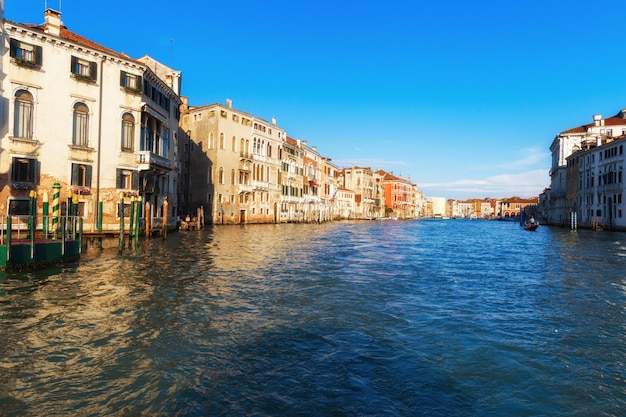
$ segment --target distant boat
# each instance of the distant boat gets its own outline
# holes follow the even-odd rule
[[[525,230],[530,231],[535,231],[539,226],[539,224],[535,222],[529,222],[523,226]]]

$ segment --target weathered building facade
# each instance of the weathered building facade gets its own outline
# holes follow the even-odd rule
[[[47,8],[43,24],[21,24],[5,20],[2,36],[3,49],[2,60],[2,97],[4,104],[0,148],[0,212],[15,215],[22,215],[31,189],[36,192],[39,211],[46,197],[51,201],[54,190],[61,193],[61,214],[66,213],[65,205],[70,195],[78,206],[78,214],[84,217],[85,230],[118,230],[120,213],[127,213],[131,200],[140,198],[155,208],[151,216],[169,216],[176,210],[177,180],[175,145],[177,139],[179,98],[177,92],[143,62],[109,49],[67,29],[61,22],[61,13]],[[180,87],[180,73],[161,66],[159,70],[168,75]],[[164,209],[168,200],[172,203],[166,213]],[[118,206],[124,198],[124,212]]]

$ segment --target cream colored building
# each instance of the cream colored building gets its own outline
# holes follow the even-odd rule
[[[299,222],[304,221],[304,214],[302,209],[303,195],[304,152],[301,148],[300,141],[286,136],[281,149],[281,174],[280,178],[281,192],[281,197],[280,201],[281,207],[280,222]]]
[[[351,190],[339,186],[336,197],[338,216],[339,219],[355,219],[356,217],[355,192]]]
[[[593,116],[593,122],[563,131],[556,136],[550,147],[552,158],[550,173],[551,180],[550,187],[542,193],[540,207],[543,221],[549,224],[560,225],[569,225],[573,208],[568,206],[567,199],[567,158],[576,151],[582,149],[588,149],[592,147],[601,146],[614,138],[626,134],[626,108],[613,117],[604,118],[598,114]]]
[[[285,131],[276,125],[275,119],[269,122],[233,108],[231,99],[227,99],[226,105],[216,104],[194,107],[184,105],[180,129],[192,139],[188,148],[180,149],[182,178],[188,178],[181,190],[182,194],[181,205],[193,214],[200,205],[204,209],[206,221],[218,224],[277,223],[281,221],[280,205],[281,201],[280,173],[281,167],[281,146],[286,137]]]
[[[338,169],[337,165],[332,162],[330,158],[324,156],[322,159],[321,179],[320,192],[320,197],[322,204],[323,211],[322,216],[322,221],[333,221],[338,215],[337,203],[336,196],[338,188],[336,174],[337,176]]]
[[[362,219],[370,219],[376,217],[375,206],[375,181],[372,169],[368,167],[361,167],[354,166],[345,168],[338,172],[338,181],[341,186],[355,192],[355,206],[356,208],[355,217]]]
[[[53,185],[58,184],[61,190],[61,214],[65,213],[65,203],[70,192],[78,198],[79,215],[84,216],[85,230],[119,230],[120,196],[124,198],[124,213],[128,213],[130,200],[139,197],[152,206],[152,217],[171,216],[175,210],[177,179],[175,147],[177,138],[179,97],[173,87],[180,86],[180,73],[150,60],[158,68],[157,73],[145,64],[151,59],[136,60],[98,44],[68,30],[61,22],[61,13],[47,8],[43,24],[22,24],[5,20],[2,35],[2,100],[5,104],[0,147],[0,212],[15,215],[22,214],[31,189],[36,191],[39,214],[46,195],[52,204]],[[169,74],[171,83],[167,84],[157,74]],[[166,199],[170,202],[168,212],[163,212]]]

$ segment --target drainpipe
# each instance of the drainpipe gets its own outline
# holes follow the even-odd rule
[[[92,232],[93,230],[93,225],[98,224],[98,219],[102,219],[102,214],[101,212],[103,205],[99,204],[100,200],[100,188],[101,166],[101,150],[102,128],[102,123],[103,115],[102,117],[103,101],[103,88],[104,78],[103,67],[106,57],[102,56],[100,63],[100,75],[99,98],[98,132],[97,141],[98,141],[97,150],[97,159],[96,182],[96,194],[94,202],[95,209],[94,212],[94,220],[92,224]],[[101,222],[99,225],[100,231],[102,228]]]

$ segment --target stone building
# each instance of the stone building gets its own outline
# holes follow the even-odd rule
[[[84,219],[86,231],[119,229],[120,197],[124,198],[126,214],[131,199],[140,197],[154,208],[151,216],[166,216],[174,214],[177,191],[176,148],[180,99],[175,88],[180,88],[180,73],[159,64],[147,56],[139,61],[112,50],[69,30],[61,21],[61,13],[47,8],[43,24],[25,24],[4,20],[2,38],[2,113],[0,155],[0,212],[13,215],[24,214],[25,203],[31,190],[36,191],[39,214],[45,197],[52,200],[53,188],[59,189],[61,196],[61,214],[65,214],[65,204],[71,193]],[[167,200],[171,203],[166,214],[164,207]],[[169,84],[159,76],[169,77]]]
[[[276,121],[269,122],[233,108],[231,99],[227,99],[226,105],[216,104],[195,107],[184,104],[182,108],[181,133],[191,139],[182,141],[179,151],[181,156],[181,175],[184,180],[180,200],[183,207],[192,213],[199,207],[203,207],[206,221],[218,224],[277,223],[281,221],[281,149],[286,137],[285,131],[276,125]]]
[[[599,146],[616,137],[626,134],[626,108],[613,117],[604,118],[600,115],[594,115],[591,123],[563,131],[556,136],[550,147],[552,158],[550,173],[551,182],[549,188],[542,192],[540,210],[544,222],[555,225],[569,225],[571,208],[567,203],[567,158],[577,150],[586,149],[592,146]]]

